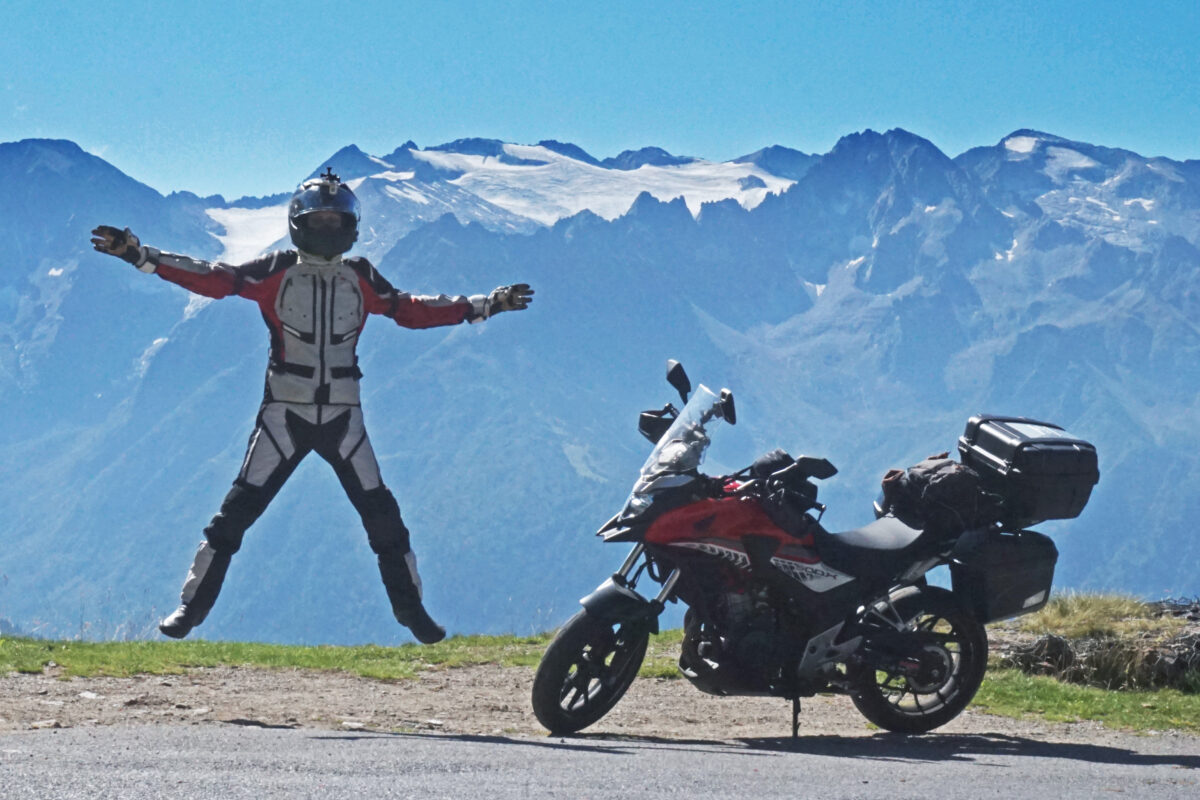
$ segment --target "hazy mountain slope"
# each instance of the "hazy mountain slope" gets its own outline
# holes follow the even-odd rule
[[[1185,522],[1197,509],[1200,354],[1200,168],[1024,131],[951,160],[922,138],[900,130],[853,134],[791,178],[787,191],[696,204],[642,190],[614,217],[547,206],[550,226],[514,209],[548,197],[540,170],[569,157],[571,174],[711,169],[700,163],[617,171],[559,142],[528,148],[477,139],[421,150],[410,143],[381,158],[347,147],[330,162],[355,179],[365,207],[363,248],[395,285],[411,291],[474,292],[526,280],[539,292],[531,310],[476,325],[414,332],[372,319],[361,346],[366,416],[382,466],[412,529],[433,610],[456,631],[527,630],[554,626],[623,554],[589,536],[622,502],[649,446],[634,431],[636,412],[673,399],[661,375],[666,357],[682,358],[695,380],[734,389],[741,421],[713,444],[709,470],[736,469],[770,446],[829,457],[843,471],[824,490],[829,528],[862,524],[883,471],[953,447],[968,415],[984,411],[1045,417],[1097,443],[1102,480],[1083,518],[1044,527],[1058,534],[1061,584],[1148,593],[1194,594],[1197,547]],[[149,631],[155,616],[172,606],[199,535],[237,470],[261,392],[267,338],[255,306],[238,298],[190,306],[186,292],[88,250],[87,231],[98,222],[129,225],[155,245],[207,257],[251,248],[272,229],[253,203],[157,194],[67,142],[0,144],[0,173],[16,186],[0,228],[19,248],[0,267],[5,462],[0,467],[0,501],[5,506],[0,615],[20,629],[101,636]],[[203,635],[293,641],[390,641],[405,637],[390,619],[364,534],[328,468],[316,459],[302,467],[250,535]],[[466,166],[493,199],[474,193]]]

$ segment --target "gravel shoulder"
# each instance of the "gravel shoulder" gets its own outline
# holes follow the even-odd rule
[[[0,679],[0,733],[34,729],[173,724],[215,725],[542,737],[547,735],[532,714],[529,701],[533,668],[488,665],[428,670],[411,680],[381,681],[332,672],[225,667],[195,669],[183,675],[61,679],[52,669],[40,674],[10,674]],[[682,679],[638,679],[617,707],[586,733],[615,736],[714,741],[786,737],[790,735],[790,704],[777,698],[722,698],[703,695]],[[938,732],[980,734],[1095,743],[1126,741],[1135,735],[1109,730],[1096,723],[1050,723],[1033,719],[1017,720],[968,711]],[[846,697],[818,697],[804,701],[800,735],[867,736],[876,735]],[[1200,738],[1174,732],[1155,735],[1195,739],[1200,751]]]

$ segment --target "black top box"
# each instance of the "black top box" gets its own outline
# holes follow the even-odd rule
[[[1002,496],[1005,516],[1001,521],[1007,527],[1022,527],[1046,520],[1075,518],[1082,512],[1099,477],[1096,449],[1092,444],[1073,436],[1057,425],[1021,417],[981,415],[970,418],[958,445],[962,462],[980,473],[985,489]]]

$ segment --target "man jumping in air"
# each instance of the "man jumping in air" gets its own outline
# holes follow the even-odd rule
[[[236,267],[163,252],[141,244],[131,230],[99,225],[93,232],[93,247],[198,294],[217,299],[235,294],[257,302],[270,332],[270,355],[264,397],[240,472],[220,508],[207,527],[181,592],[181,606],[158,625],[162,634],[181,639],[204,620],[216,600],[233,554],[239,550],[245,531],[260,516],[303,458],[314,450],[331,465],[362,520],[396,619],[424,644],[441,640],[446,632],[425,611],[416,561],[396,500],[384,484],[364,424],[361,410],[356,345],[368,314],[381,314],[410,329],[483,321],[496,313],[526,308],[534,293],[526,283],[498,288],[486,296],[417,296],[395,290],[364,257],[343,258],[356,240],[360,215],[358,200],[348,186],[329,170],[318,178],[305,181],[291,197],[287,222],[295,249],[273,253]]]

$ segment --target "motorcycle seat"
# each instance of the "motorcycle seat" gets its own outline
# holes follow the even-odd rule
[[[834,533],[827,532],[819,529],[814,533],[814,544],[823,561],[833,567],[857,577],[870,579],[890,577],[893,572],[899,568],[907,555],[918,547],[918,542],[926,531],[908,525],[890,514],[857,529]]]
[[[923,529],[913,528],[892,515],[886,515],[860,528],[826,535],[836,537],[841,545],[860,549],[892,551],[901,550],[911,545],[924,533]]]

